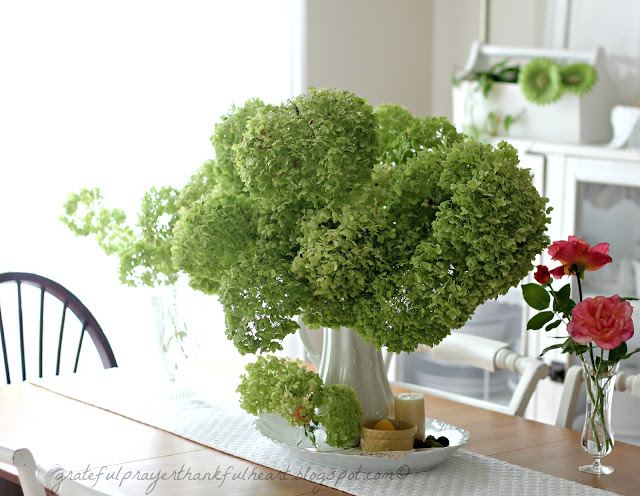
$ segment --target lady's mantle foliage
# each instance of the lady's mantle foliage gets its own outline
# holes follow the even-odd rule
[[[531,183],[530,171],[519,169],[516,151],[504,142],[496,148],[468,140],[443,118],[416,118],[400,105],[381,105],[374,110],[364,100],[346,91],[314,90],[278,106],[266,106],[255,100],[230,112],[216,128],[213,138],[217,156],[212,190],[179,217],[173,248],[174,263],[190,275],[192,287],[218,294],[226,312],[227,334],[242,353],[281,349],[281,340],[299,327],[291,318],[301,313],[309,326],[352,327],[376,347],[387,346],[391,351],[412,350],[419,344],[433,345],[466,322],[478,305],[507,291],[532,269],[531,260],[548,245],[546,199],[541,198]]]

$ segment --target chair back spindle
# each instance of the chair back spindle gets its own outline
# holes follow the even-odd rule
[[[43,351],[44,329],[44,297],[45,293],[44,288],[41,288],[40,303],[40,315],[39,338],[39,378],[43,378]]]
[[[5,374],[7,385],[11,383],[9,367],[8,360],[6,343],[5,339],[4,326],[3,324],[1,308],[0,309],[0,340],[2,345],[2,349],[5,368]]]
[[[24,325],[23,321],[22,300],[22,296],[21,285],[20,281],[17,281],[18,306],[19,324],[20,351],[21,355],[22,379],[24,382],[26,379],[26,366],[24,346]]]
[[[68,307],[66,302],[64,302],[63,307],[61,321],[59,336],[57,353],[56,370],[55,375],[58,376],[60,371],[61,356],[64,331],[66,312]]]
[[[42,378],[45,373],[44,369],[45,337],[45,294],[50,294],[62,303],[62,312],[57,343],[55,375],[59,375],[61,370],[63,342],[68,309],[76,317],[82,326],[78,342],[73,368],[73,373],[77,372],[85,335],[88,334],[97,350],[104,368],[116,367],[117,363],[111,347],[104,333],[95,318],[87,308],[75,295],[59,284],[47,278],[35,274],[15,272],[0,274],[0,283],[14,282],[17,288],[18,332],[21,369],[23,381],[27,379],[27,367],[24,313],[23,293],[22,288],[24,283],[40,289],[39,301],[38,356],[38,377]],[[11,384],[11,379],[6,337],[7,328],[0,312],[0,343],[2,347],[2,356],[4,360],[6,384]]]

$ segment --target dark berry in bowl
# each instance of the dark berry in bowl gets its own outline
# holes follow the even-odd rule
[[[450,443],[447,437],[443,436],[440,437],[436,439],[437,442],[444,447],[448,447]]]

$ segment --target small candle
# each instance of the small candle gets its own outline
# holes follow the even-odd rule
[[[420,393],[403,393],[394,396],[394,405],[395,419],[413,423],[418,427],[415,435],[416,439],[424,440],[425,436],[425,420],[424,395]]]

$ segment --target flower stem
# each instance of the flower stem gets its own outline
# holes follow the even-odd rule
[[[578,287],[579,291],[579,299],[581,303],[583,300],[583,296],[581,284],[581,275],[579,271],[576,274]]]
[[[585,374],[586,390],[594,410],[597,411],[597,403],[592,391],[593,377],[589,373],[588,368],[584,359],[581,354],[580,357],[582,362]],[[595,412],[588,412],[588,421],[591,427],[593,433],[597,451],[600,452],[602,445],[596,428],[595,421]],[[597,389],[597,378],[595,382]],[[593,356],[591,353],[591,357],[593,361]],[[590,352],[592,351],[590,347]]]

